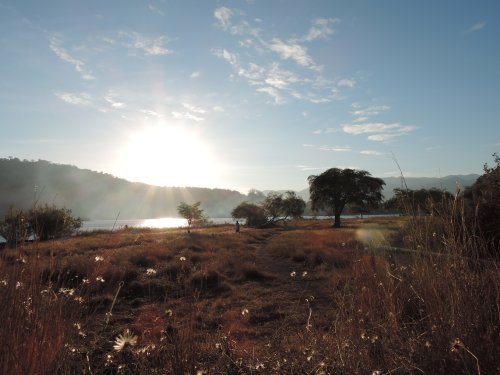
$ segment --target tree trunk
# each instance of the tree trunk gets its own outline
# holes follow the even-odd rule
[[[340,213],[335,213],[334,216],[334,222],[333,227],[338,228],[341,226]]]

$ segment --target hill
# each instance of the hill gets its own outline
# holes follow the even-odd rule
[[[182,201],[190,203],[200,201],[206,214],[211,217],[229,217],[232,209],[244,200],[252,202],[262,200],[261,192],[256,192],[245,195],[233,190],[189,187],[160,187],[131,182],[105,173],[82,169],[69,165],[61,165],[42,160],[34,161],[20,160],[16,158],[0,159],[0,218],[11,205],[17,208],[31,208],[35,202],[39,204],[53,204],[71,209],[76,216],[93,219],[115,219],[119,213],[121,219],[134,219],[177,216],[177,206]],[[453,175],[440,178],[430,178],[410,177],[405,179],[409,189],[415,189],[436,187],[446,189],[454,194],[457,184],[463,187],[473,184],[479,176],[475,174],[468,175]],[[393,196],[393,189],[402,187],[400,177],[385,178],[384,197],[388,199]],[[297,192],[304,200],[309,201],[309,188]],[[264,195],[270,191],[263,191]]]
[[[198,201],[202,202],[202,207],[210,217],[228,217],[230,210],[247,198],[244,194],[232,190],[186,187],[158,187],[140,183],[135,183],[106,174],[78,168],[70,165],[60,165],[41,160],[37,161],[20,160],[16,158],[0,159],[0,218],[11,205],[17,208],[31,208],[35,202],[39,204],[54,204],[67,207],[77,216],[94,219],[115,219],[119,213],[121,218],[150,218],[170,216],[177,216],[177,206],[182,201],[193,203]]]

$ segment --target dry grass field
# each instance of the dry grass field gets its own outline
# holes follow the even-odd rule
[[[495,374],[500,372],[500,271],[496,262],[473,259],[457,252],[389,251],[387,246],[406,245],[408,220],[396,218],[381,219],[345,221],[343,229],[331,229],[331,222],[309,220],[288,222],[286,226],[267,229],[243,228],[238,235],[230,225],[195,229],[190,235],[180,229],[165,230],[129,229],[111,233],[90,233],[63,240],[36,243],[13,249],[0,250],[0,374],[409,374]]]

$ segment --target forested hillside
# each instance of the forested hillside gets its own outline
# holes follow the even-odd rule
[[[41,204],[54,204],[71,209],[74,215],[94,219],[113,219],[120,213],[120,218],[151,218],[177,215],[177,206],[181,201],[192,202],[200,201],[205,212],[211,217],[228,217],[231,209],[247,198],[242,194],[233,190],[184,187],[157,187],[139,183],[133,183],[110,175],[77,168],[69,165],[60,165],[41,160],[37,161],[22,161],[16,158],[0,159],[0,215],[2,216],[9,207],[24,208],[32,207],[34,203]]]

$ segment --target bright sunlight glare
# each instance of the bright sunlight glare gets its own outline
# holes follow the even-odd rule
[[[218,179],[218,173],[216,160],[208,145],[201,139],[199,134],[193,130],[189,130],[180,125],[157,124],[159,125],[144,125],[138,130],[130,133],[126,143],[122,148],[118,157],[117,175],[132,181],[138,181],[153,185],[164,186],[216,187]]]

